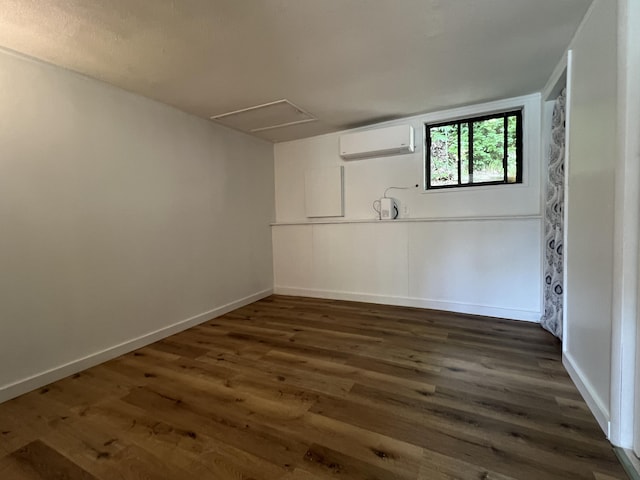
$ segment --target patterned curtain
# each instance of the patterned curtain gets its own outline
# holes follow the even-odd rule
[[[545,204],[545,253],[544,276],[544,313],[541,319],[541,326],[561,339],[562,335],[563,287],[563,230],[565,135],[565,113],[566,89],[563,89],[554,106],[551,137],[549,151],[548,177]]]

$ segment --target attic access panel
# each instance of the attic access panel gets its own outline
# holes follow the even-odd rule
[[[277,101],[209,117],[213,120],[226,126],[249,133],[253,133],[286,126],[316,121],[316,118],[287,100],[283,99]]]

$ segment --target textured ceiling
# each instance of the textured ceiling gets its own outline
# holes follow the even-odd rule
[[[525,94],[541,90],[587,10],[592,0],[108,0],[0,0],[0,46],[50,62],[160,101],[205,118],[286,98],[314,116],[318,121],[255,133],[266,139],[282,141],[448,107]]]

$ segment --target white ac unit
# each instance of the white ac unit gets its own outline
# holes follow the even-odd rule
[[[377,157],[410,153],[413,153],[415,149],[414,142],[414,130],[412,126],[408,125],[398,125],[383,128],[352,133],[342,135],[340,138],[340,155],[344,160],[372,157]]]

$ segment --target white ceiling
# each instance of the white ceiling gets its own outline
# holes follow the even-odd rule
[[[260,131],[255,134],[273,141],[283,141],[448,107],[531,93],[541,90],[562,55],[592,0],[108,0],[0,0],[0,46],[50,62],[160,101],[205,118],[286,98],[319,120],[299,125]]]

